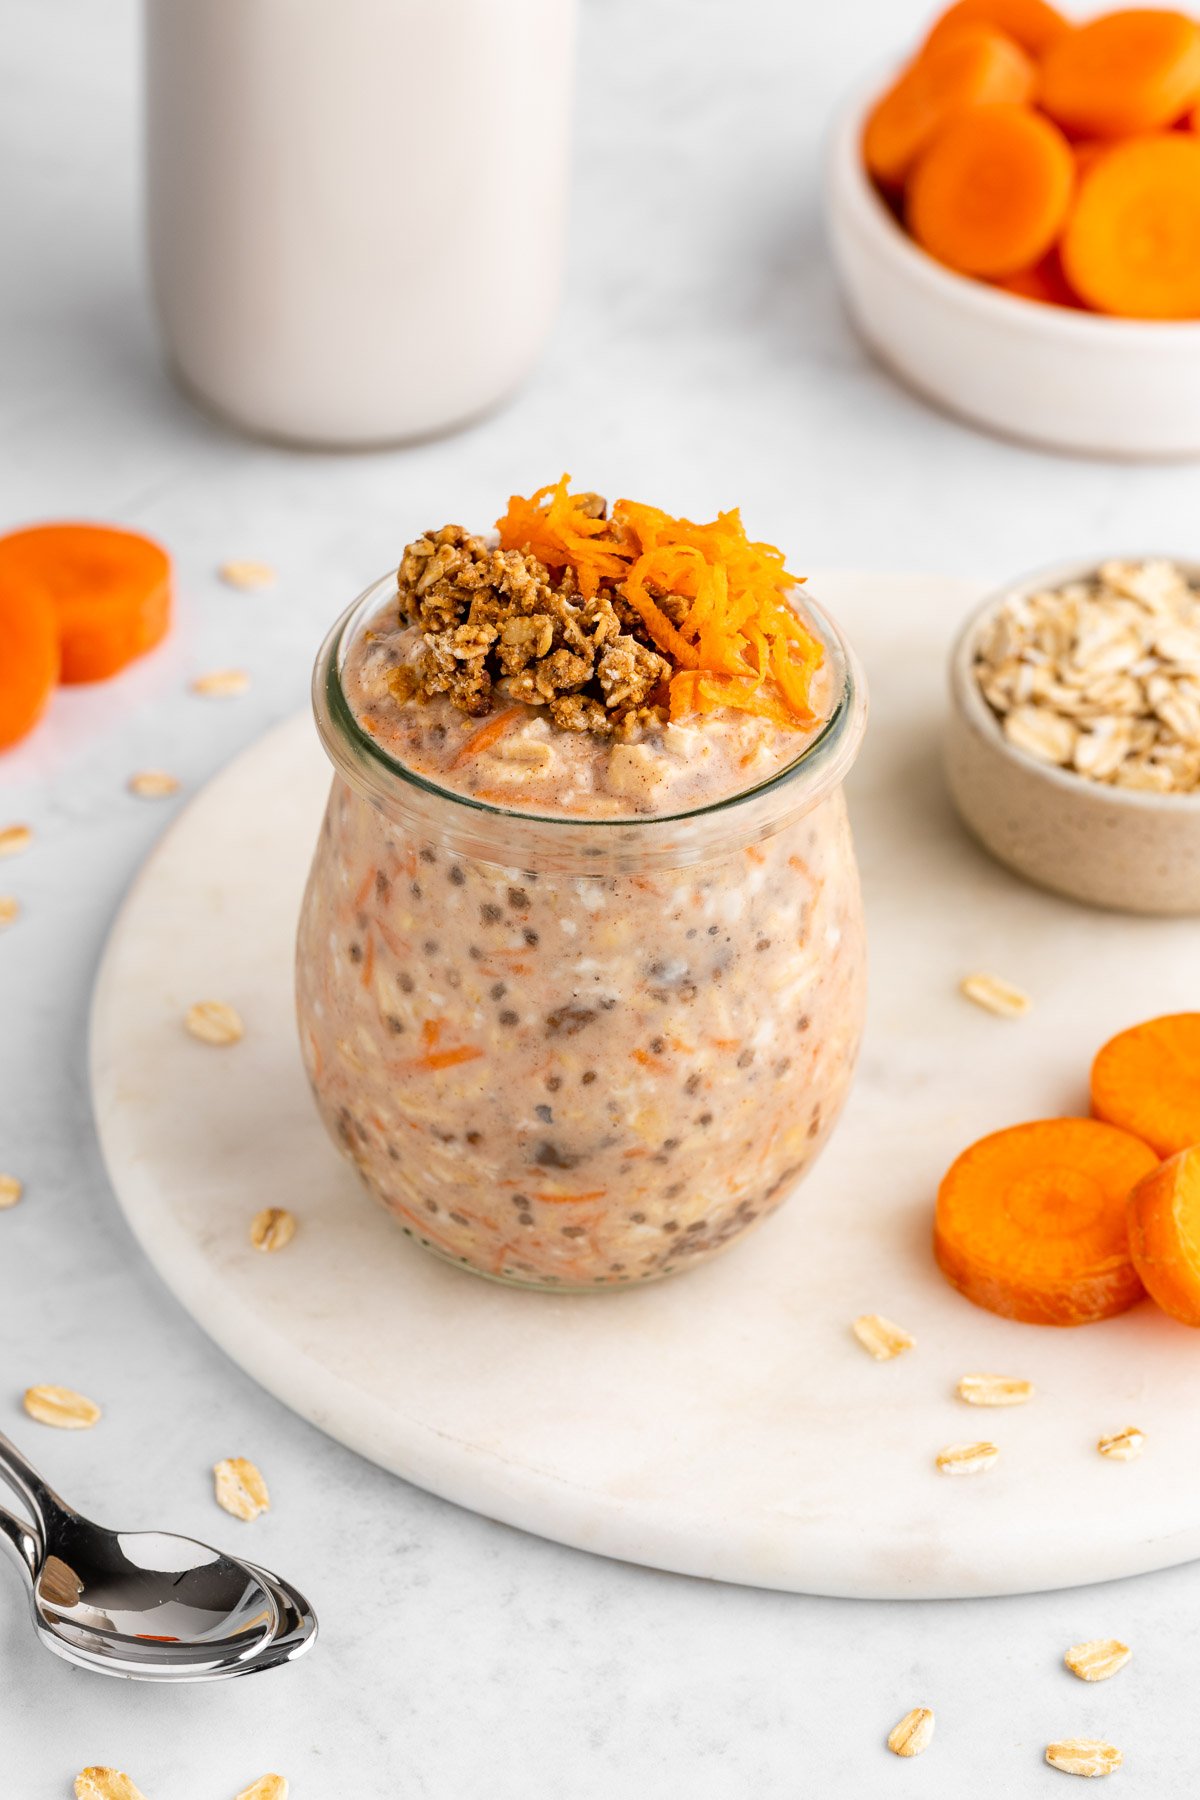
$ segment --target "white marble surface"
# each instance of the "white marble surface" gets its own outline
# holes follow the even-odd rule
[[[1177,1006],[1180,962],[1197,937],[1194,920],[1142,922],[1074,906],[1015,881],[961,832],[930,749],[952,616],[976,596],[969,583],[925,575],[812,573],[812,588],[835,617],[851,619],[873,699],[870,738],[848,784],[871,933],[871,1004],[854,1092],[832,1140],[795,1195],[742,1245],[685,1278],[588,1300],[542,1298],[472,1279],[419,1250],[364,1193],[317,1118],[296,1043],[292,932],[328,789],[328,762],[305,712],[265,735],[205,788],[137,878],[105,953],[92,1017],[95,1120],[111,1181],[137,1239],[174,1294],[239,1365],[301,1414],[384,1467],[472,1510],[583,1549],[686,1574],[854,1598],[946,1598],[1026,1592],[1159,1568],[1200,1554],[1193,1474],[1200,1451],[1200,1337],[1147,1304],[1085,1332],[1041,1331],[983,1314],[947,1287],[929,1254],[930,1195],[962,1145],[1005,1122],[1080,1107],[1089,1047],[1138,1018]],[[987,957],[1036,995],[1036,1018],[1014,1027],[965,1004],[957,982]],[[982,1367],[1034,1380],[1036,1403],[1004,1414],[969,1412],[953,1394],[960,1375]],[[179,1029],[188,999],[208,993],[234,1002],[247,1025],[244,1042],[218,1055]],[[882,1370],[854,1343],[848,1321],[878,1307],[918,1332],[916,1351]],[[1002,1461],[986,1480],[948,1483],[933,1463],[944,1444],[994,1436]],[[246,1242],[248,1220],[267,1202],[289,1204],[301,1226],[285,1256],[257,1257]],[[1152,1446],[1135,1468],[1118,1470],[1095,1453],[1098,1436],[1135,1421]],[[921,864],[904,853],[919,832]]]
[[[0,1421],[29,1441],[15,1398],[30,1380],[76,1383],[108,1405],[103,1429],[86,1439],[39,1432],[33,1444],[53,1479],[101,1515],[220,1533],[204,1469],[228,1452],[253,1454],[272,1477],[278,1506],[253,1532],[254,1549],[310,1585],[326,1623],[321,1652],[290,1673],[226,1689],[165,1692],[100,1684],[45,1659],[31,1644],[14,1575],[0,1575],[0,1751],[7,1790],[20,1800],[59,1800],[86,1761],[127,1766],[152,1800],[221,1800],[271,1766],[290,1773],[296,1800],[392,1795],[736,1800],[810,1793],[856,1800],[915,1782],[931,1797],[1057,1792],[1039,1750],[1054,1735],[1109,1735],[1126,1749],[1122,1793],[1179,1794],[1196,1770],[1190,1720],[1200,1657],[1200,1571],[1191,1568],[1098,1589],[992,1602],[866,1604],[813,1600],[651,1574],[525,1538],[400,1485],[294,1418],[230,1365],[172,1300],[137,1251],[107,1192],[89,1121],[82,1029],[95,956],[121,892],[170,810],[129,799],[123,779],[145,763],[170,765],[191,785],[302,700],[312,645],[331,612],[388,560],[409,528],[446,516],[486,517],[494,497],[568,467],[591,486],[651,495],[695,513],[740,498],[753,524],[812,564],[934,568],[985,579],[1090,548],[1161,544],[1196,554],[1198,470],[1061,460],[988,440],[928,411],[877,373],[848,334],[832,291],[816,210],[818,143],[832,104],[868,54],[901,41],[925,9],[914,0],[853,0],[819,13],[776,0],[586,0],[572,294],[538,379],[508,412],[459,438],[371,459],[289,455],[233,440],[192,413],[161,377],[143,298],[136,204],[135,12],[130,0],[10,0],[0,59],[5,234],[0,331],[3,524],[70,512],[120,519],[163,535],[180,564],[180,625],[170,649],[114,689],[65,696],[40,738],[0,764],[0,810],[36,825],[36,849],[0,869],[26,911],[0,946],[0,1162],[27,1179],[28,1199],[0,1225]],[[1086,1689],[1056,1667],[1066,1643],[1114,1631],[1136,1646],[1136,1664],[1106,1688]],[[905,1772],[880,1747],[893,1719],[918,1701],[938,1709],[939,1736],[920,1766]],[[183,694],[189,672],[232,661],[253,670],[252,694],[220,707]],[[283,575],[274,595],[238,596],[216,585],[213,565],[235,554],[266,557]]]

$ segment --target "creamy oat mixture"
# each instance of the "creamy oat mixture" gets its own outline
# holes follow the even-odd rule
[[[691,810],[766,780],[801,754],[821,724],[789,728],[747,713],[716,713],[679,723],[650,714],[625,739],[559,728],[546,708],[506,702],[482,720],[457,708],[446,694],[419,699],[397,699],[396,672],[411,670],[425,647],[419,628],[399,625],[391,602],[349,649],[342,676],[343,691],[358,722],[395,761],[443,786],[496,805],[534,812],[601,818]],[[820,713],[827,712],[830,676],[823,666],[814,685]]]
[[[344,662],[341,683],[355,717],[389,756],[449,791],[441,813],[405,823],[403,782],[379,805],[336,777],[303,909],[298,950],[298,1000],[304,1060],[326,1124],[371,1189],[419,1242],[486,1275],[564,1289],[619,1285],[661,1276],[717,1250],[777,1205],[818,1153],[844,1102],[863,1023],[865,949],[856,869],[840,790],[760,842],[737,841],[714,859],[628,873],[548,858],[530,840],[529,811],[570,822],[680,812],[744,789],[794,759],[818,727],[829,681],[813,681],[811,717],[787,727],[779,717],[720,707],[672,720],[659,670],[644,662],[651,684],[610,706],[600,655],[634,630],[606,627],[586,678],[563,663],[522,665],[546,689],[535,699],[486,690],[481,678],[511,680],[493,658],[451,691],[418,692],[413,682],[430,634],[391,608],[362,627]],[[467,853],[455,791],[513,810],[497,853]],[[589,701],[590,723],[551,700]]]

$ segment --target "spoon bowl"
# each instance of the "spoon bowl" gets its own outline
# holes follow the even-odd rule
[[[42,1479],[23,1455],[0,1433],[0,1474],[29,1507],[32,1525],[0,1510],[0,1535],[15,1552],[29,1583],[35,1629],[47,1649],[75,1665],[130,1679],[193,1681],[225,1677],[291,1660],[311,1643],[316,1634],[316,1618],[304,1597],[266,1572],[187,1537],[157,1532],[115,1532],[77,1515]]]

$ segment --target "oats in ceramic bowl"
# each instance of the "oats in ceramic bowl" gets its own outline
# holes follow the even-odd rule
[[[953,652],[946,760],[950,790],[964,822],[994,856],[1037,884],[1090,904],[1151,914],[1200,914],[1200,565],[1161,558],[1124,558],[1041,571],[992,598],[968,621]]]

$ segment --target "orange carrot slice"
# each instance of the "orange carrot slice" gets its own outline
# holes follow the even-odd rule
[[[1161,1309],[1189,1326],[1200,1327],[1200,1147],[1193,1147],[1175,1155],[1140,1181],[1129,1198],[1128,1225],[1132,1259],[1144,1286]]]
[[[1119,316],[1153,319],[1190,319],[1200,317],[1200,138],[1184,133],[1166,133],[1114,146],[1085,174],[1061,244],[1064,270],[1071,286],[1096,310]]]
[[[1072,142],[1072,151],[1075,159],[1077,176],[1080,180],[1092,170],[1104,156],[1114,148],[1113,140],[1095,139],[1083,139]]]
[[[105,525],[58,523],[29,528],[0,538],[0,581],[9,589],[50,602],[57,617],[61,652],[61,680],[71,683],[106,679],[158,644],[169,629],[171,602],[171,565],[166,553],[154,542],[138,534]]]
[[[1016,296],[1043,304],[1080,310],[1081,302],[1066,280],[1057,251],[1052,250],[1033,266],[996,281],[995,286]]]
[[[1050,46],[1041,65],[1038,104],[1065,129],[1076,135],[1113,138],[1162,129],[1178,119],[1200,96],[1200,23],[1177,11],[1132,9],[1108,13],[1058,38]]]
[[[1053,124],[1020,105],[992,105],[973,108],[952,119],[927,147],[912,172],[907,197],[907,223],[914,238],[936,259],[963,274],[994,279],[1017,273],[1038,261],[1053,247],[1067,217],[1075,178],[1073,157],[1065,137]]]
[[[1139,1137],[1165,1158],[1200,1142],[1200,1012],[1161,1016],[1121,1032],[1104,1045],[1095,1058],[1091,1073],[1091,1113]]]
[[[1020,104],[1031,98],[1035,85],[1035,68],[1029,57],[1009,37],[985,25],[964,25],[924,50],[877,102],[868,117],[863,136],[863,154],[868,171],[885,188],[900,189],[919,155],[951,116],[964,107],[996,103]]]
[[[983,23],[1006,33],[1034,58],[1040,57],[1057,38],[1071,28],[1062,14],[1044,0],[956,0],[938,19],[926,40],[926,48],[951,34],[965,24]]]
[[[936,1206],[935,1255],[946,1279],[975,1304],[1003,1316],[1034,1323],[1068,1327],[1116,1315],[1136,1303],[1143,1291],[1128,1245],[1125,1210],[1129,1191],[1157,1165],[1154,1150],[1129,1133],[1094,1120],[1063,1118],[1020,1125],[980,1139],[956,1160],[941,1183]]]
[[[53,608],[43,595],[24,591],[0,577],[0,750],[6,749],[24,737],[40,719],[59,677],[59,651],[57,627]]]

